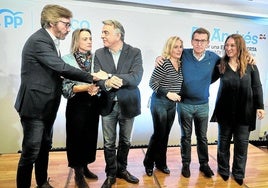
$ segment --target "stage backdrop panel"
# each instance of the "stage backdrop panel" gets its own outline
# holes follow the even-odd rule
[[[160,9],[152,7],[148,8],[128,6],[120,4],[107,4],[92,2],[81,1],[45,0],[38,0],[34,1],[26,0],[8,0],[10,1],[0,2],[0,55],[1,59],[0,64],[0,104],[1,108],[0,115],[0,153],[7,153],[16,152],[21,149],[22,133],[19,117],[14,108],[14,103],[20,82],[21,52],[24,44],[28,37],[40,27],[40,13],[43,7],[47,4],[58,4],[66,7],[72,10],[74,16],[72,22],[72,31],[77,28],[84,27],[92,29],[93,39],[93,51],[103,46],[101,38],[102,21],[108,19],[116,19],[122,23],[126,31],[125,42],[141,49],[143,58],[144,74],[140,87],[142,99],[142,113],[135,120],[135,125],[133,131],[132,146],[147,145],[153,129],[152,121],[150,111],[148,107],[148,101],[152,92],[149,86],[149,79],[154,68],[155,58],[160,55],[165,42],[170,36],[177,35],[183,39],[185,48],[191,47],[190,43],[192,31],[198,27],[206,27],[211,33],[211,42],[208,50],[214,51],[221,56],[223,52],[223,43],[228,35],[234,33],[238,33],[244,36],[251,54],[255,57],[259,68],[263,85],[265,101],[266,107],[268,103],[268,90],[267,59],[268,43],[267,36],[268,26],[253,19],[197,13],[176,10]],[[62,98],[54,128],[53,148],[65,148],[65,113],[66,99]],[[176,117],[170,136],[169,145],[176,145],[180,144],[180,130],[178,122]],[[255,140],[259,139],[267,129],[268,119],[257,122],[257,130],[252,133],[250,139]],[[213,123],[209,123],[208,134],[208,139],[209,143],[214,143],[217,138],[217,124]],[[211,85],[210,94],[210,115],[214,107],[216,95],[218,87],[218,82]],[[69,53],[71,38],[71,32],[65,40],[61,42],[61,49],[62,55]],[[101,125],[100,124],[98,147],[103,147]],[[196,143],[195,136],[193,136],[192,143]]]

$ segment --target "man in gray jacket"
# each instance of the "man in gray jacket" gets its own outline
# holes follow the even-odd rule
[[[73,67],[65,63],[60,57],[58,46],[59,40],[63,40],[70,30],[70,20],[72,16],[72,12],[66,8],[56,5],[48,5],[43,8],[41,15],[41,24],[42,28],[37,31],[29,37],[24,46],[22,53],[21,78],[21,85],[16,100],[15,107],[19,114],[23,130],[22,151],[17,170],[17,188],[29,188],[31,185],[31,181],[33,166],[35,163],[35,174],[37,185],[42,188],[52,187],[47,180],[47,174],[49,155],[49,151],[52,146],[53,123],[54,123],[60,102],[61,96],[62,76],[74,80],[82,81],[90,83],[93,82],[93,77],[89,74]],[[104,73],[104,78],[108,75]]]
[[[142,58],[140,50],[129,45],[124,42],[124,38],[125,32],[123,27],[117,20],[108,20],[103,21],[102,38],[104,44],[103,48],[99,49],[95,52],[94,67],[95,72],[101,70],[110,73],[109,78],[110,79],[97,81],[102,90],[100,99],[101,103],[102,126],[104,143],[104,152],[106,164],[106,172],[107,178],[101,188],[110,188],[115,182],[117,177],[122,178],[131,183],[138,183],[139,179],[132,175],[127,170],[127,158],[131,143],[130,143],[134,117],[141,113],[141,105],[140,92],[138,86],[141,81],[143,73]],[[116,151],[116,138],[117,122],[119,125],[119,142],[117,152]]]

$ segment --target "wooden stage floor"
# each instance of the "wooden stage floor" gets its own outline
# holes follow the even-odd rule
[[[196,146],[192,146],[192,162],[190,167],[191,173],[191,178],[184,178],[181,174],[181,163],[180,148],[176,147],[168,147],[168,166],[171,172],[168,176],[157,170],[154,170],[153,176],[149,177],[146,174],[143,165],[143,161],[146,150],[146,148],[131,149],[129,153],[128,164],[128,170],[134,175],[138,177],[140,181],[139,184],[131,184],[122,179],[117,179],[116,183],[113,186],[113,188],[191,188],[233,188],[237,187],[254,188],[268,188],[268,154],[267,149],[260,149],[252,145],[249,145],[247,166],[246,171],[246,176],[244,180],[244,185],[240,186],[230,177],[228,181],[224,182],[217,173],[216,153],[217,151],[216,145],[209,145],[210,165],[215,174],[212,178],[206,178],[199,170],[199,165],[196,150]],[[73,188],[75,187],[73,170],[67,167],[67,163],[66,152],[62,151],[54,152],[50,152],[49,175],[51,185],[57,188]],[[0,154],[0,188],[11,188],[15,187],[16,170],[19,157],[20,154]],[[103,150],[98,150],[97,153],[96,161],[88,166],[89,168],[98,175],[99,179],[97,180],[86,180],[91,188],[100,188],[106,177],[104,170],[105,168],[105,163],[103,154]],[[35,180],[33,174],[32,187],[36,186]]]

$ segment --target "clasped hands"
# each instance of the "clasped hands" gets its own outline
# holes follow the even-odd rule
[[[105,86],[108,88],[112,88],[119,89],[123,84],[123,80],[120,78],[116,76],[112,76],[109,80],[107,72],[100,70],[99,71],[95,73],[91,73],[92,77],[93,75],[93,80],[96,81],[102,80],[106,80],[105,82]],[[99,87],[95,85],[93,85],[89,87],[88,92],[89,94],[94,95],[98,92]]]
[[[119,89],[123,84],[123,80],[120,78],[116,76],[112,76],[111,78],[106,80],[105,83],[105,87],[108,88],[112,88]]]
[[[99,86],[98,86],[95,84],[89,84],[87,90],[88,94],[90,94],[92,96],[96,95],[99,91]]]
[[[91,73],[92,77],[93,75],[93,80],[95,81],[104,80],[108,79],[108,75],[105,71],[99,70],[99,71],[95,73]]]

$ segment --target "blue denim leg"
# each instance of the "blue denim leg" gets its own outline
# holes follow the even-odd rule
[[[181,125],[181,103],[177,103],[176,106],[176,108],[178,120],[179,125]]]
[[[166,155],[169,136],[174,120],[176,111],[176,103],[162,96],[158,96],[155,92],[152,96],[151,103],[151,108],[150,106],[153,121],[153,125],[154,131],[150,139],[149,143],[144,162],[144,165],[149,168],[153,168],[154,164],[155,163],[158,168],[163,168],[167,166],[166,161]]]
[[[201,164],[207,164],[209,160],[208,153],[207,133],[208,121],[209,107],[207,102],[206,104],[196,105],[195,106],[194,122],[195,126],[195,132],[197,140],[197,151],[200,165]]]
[[[118,104],[119,103],[116,103],[113,108],[112,112],[108,115],[106,116],[102,116],[102,125],[104,145],[104,153],[106,164],[105,173],[106,171],[107,176],[111,176],[115,177],[117,172],[117,170],[122,170],[126,169],[128,152],[130,147],[130,141],[131,137],[134,118],[125,118],[121,116],[120,108]],[[117,127],[117,123],[119,123],[119,142],[117,156],[116,153],[116,143]]]
[[[200,164],[204,164],[208,163],[208,155],[207,136],[208,116],[209,108],[208,103],[199,105],[194,105],[182,103],[180,103],[180,110],[181,132],[181,149],[182,163],[190,163],[191,161],[191,143],[192,127],[193,121],[195,126],[195,131],[197,139],[197,149],[199,161]]]
[[[123,171],[127,169],[127,160],[129,151],[131,144],[132,131],[134,120],[134,118],[127,118],[119,116],[119,137],[117,155],[117,165],[118,171]]]
[[[180,106],[181,114],[180,112],[181,118],[181,151],[182,163],[188,163],[188,165],[191,161],[191,144],[192,126],[193,117],[192,112],[193,110],[191,105],[186,105],[188,104],[181,103]]]

